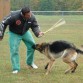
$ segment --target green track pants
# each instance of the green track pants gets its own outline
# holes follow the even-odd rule
[[[13,70],[20,70],[20,65],[19,52],[19,47],[21,40],[24,42],[27,48],[27,54],[26,61],[27,65],[31,65],[33,63],[34,55],[34,49],[32,47],[33,44],[34,46],[35,42],[32,36],[32,35],[28,30],[23,36],[21,36],[11,32],[9,32],[10,37],[9,38],[10,51],[11,61]]]

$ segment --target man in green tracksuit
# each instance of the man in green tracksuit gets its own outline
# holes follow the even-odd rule
[[[32,35],[29,30],[30,27],[34,33],[37,37],[41,37],[44,33],[40,31],[40,29],[35,17],[30,10],[29,7],[23,7],[23,8],[14,14],[12,14],[9,16],[4,20],[2,22],[0,26],[0,40],[2,40],[4,35],[5,30],[8,24],[9,26],[9,36],[10,34],[9,39],[10,50],[11,60],[13,71],[12,73],[18,73],[20,69],[19,53],[19,51],[18,53],[19,47],[21,40],[24,42],[27,48],[27,57],[26,62],[28,66],[32,66],[30,67],[37,69],[35,68],[39,68],[34,64],[34,49],[32,47],[35,43],[34,39],[33,39]]]

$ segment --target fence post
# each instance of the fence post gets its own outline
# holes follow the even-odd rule
[[[4,17],[4,16],[8,15],[8,14],[10,11],[10,0],[0,0],[0,22]]]

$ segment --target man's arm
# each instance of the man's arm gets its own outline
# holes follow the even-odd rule
[[[0,40],[2,40],[3,36],[3,24],[1,22],[0,27]]]
[[[4,35],[5,30],[7,26],[5,24],[4,26],[3,20],[0,25],[0,40],[2,40]]]
[[[3,39],[4,33],[8,24],[9,25],[12,23],[11,16],[7,18],[2,21],[0,25],[0,39]]]
[[[31,28],[34,33],[36,37],[40,37],[44,35],[45,34],[41,31],[39,26],[35,17],[33,17],[33,20]]]
[[[21,10],[16,10],[18,11],[14,11],[10,12],[10,14],[4,17],[4,18],[0,25],[0,40],[2,40],[4,35],[4,33],[6,29],[7,25],[9,25],[13,23],[14,21],[14,19],[12,17],[21,12]]]

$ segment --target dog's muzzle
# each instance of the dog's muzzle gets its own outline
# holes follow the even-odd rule
[[[36,49],[36,45],[33,45],[32,48],[35,49]]]

